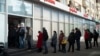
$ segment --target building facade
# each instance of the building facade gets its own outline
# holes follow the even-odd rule
[[[0,0],[0,30],[1,28],[0,33],[0,42],[3,42],[6,48],[8,45],[8,41],[10,41],[8,35],[9,37],[10,26],[15,26],[21,23],[22,22],[26,23],[25,24],[25,27],[27,27],[27,26],[32,28],[33,30],[33,41],[36,41],[32,43],[34,44],[37,40],[38,31],[41,30],[41,32],[43,27],[45,27],[46,28],[49,35],[49,41],[47,42],[50,42],[50,37],[51,39],[54,30],[57,31],[58,37],[59,35],[60,30],[62,30],[65,34],[66,38],[67,37],[69,33],[70,33],[72,29],[76,28],[76,27],[80,29],[82,33],[83,36],[84,32],[84,29],[90,29],[93,33],[93,29],[97,29],[99,32],[99,22],[100,21],[94,20],[99,18],[96,18],[95,13],[96,11],[91,12],[86,9],[86,11],[84,8],[85,4],[83,7],[83,0],[78,1],[76,0]],[[96,0],[92,0],[91,3],[94,1]],[[93,8],[91,8],[92,6],[90,7],[92,11]],[[80,39],[83,40],[83,37]],[[95,3],[96,2],[92,3],[95,4]],[[98,26],[97,24],[98,22]],[[94,14],[91,14],[92,13]]]

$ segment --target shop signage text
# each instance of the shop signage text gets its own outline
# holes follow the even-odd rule
[[[88,14],[84,14],[84,17],[87,18],[88,18]]]
[[[53,4],[55,4],[55,0],[43,0],[49,2]]]
[[[69,11],[73,13],[77,13],[77,12],[76,8],[71,7],[70,6]]]

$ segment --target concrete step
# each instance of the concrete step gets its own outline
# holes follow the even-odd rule
[[[21,55],[25,54],[23,55],[31,53],[36,52],[37,49],[35,48],[29,49],[23,48],[25,49],[21,49],[11,48],[13,49],[8,49],[7,52],[10,56],[17,56]]]

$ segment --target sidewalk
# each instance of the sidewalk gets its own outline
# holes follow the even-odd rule
[[[91,49],[86,50],[85,47],[84,43],[81,43],[81,51],[76,51],[76,49],[74,53],[70,52],[65,52],[67,53],[58,52],[57,50],[57,53],[52,53],[52,49],[49,45],[49,50],[48,54],[43,54],[43,52],[39,53],[37,53],[35,49],[31,50],[24,50],[19,53],[11,54],[11,56],[100,56],[100,46],[97,48],[98,47],[94,47]],[[68,48],[68,44],[66,48],[67,50]],[[98,44],[100,45],[100,43]]]

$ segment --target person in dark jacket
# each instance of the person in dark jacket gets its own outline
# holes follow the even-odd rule
[[[72,52],[74,52],[74,48],[75,38],[74,28],[70,34],[69,33],[68,39],[69,45],[68,52],[70,52],[70,48],[72,47]]]
[[[44,50],[45,50],[43,54],[47,54],[48,52],[47,44],[48,36],[47,30],[44,28],[43,29],[43,42]]]
[[[62,48],[61,49],[62,45],[61,43],[64,37],[64,34],[62,30],[60,31],[59,40],[59,50],[57,51],[63,51],[61,50]]]
[[[80,51],[80,41],[81,33],[79,29],[77,28],[75,28],[75,38],[77,46],[76,50]]]
[[[19,48],[24,48],[25,47],[24,43],[25,45],[25,32],[26,34],[25,30],[26,32],[24,25],[24,23],[21,23],[21,26],[19,32]]]
[[[57,41],[57,34],[55,30],[51,40],[51,44],[54,49],[53,53],[56,53],[56,49]]]
[[[87,29],[86,29],[84,33],[84,36],[86,48],[84,49],[88,49],[89,47],[89,33]]]
[[[91,42],[93,37],[93,33],[89,31],[91,30],[88,29],[89,35],[89,48],[92,48],[92,42]]]
[[[99,34],[95,29],[93,35],[94,43],[94,48],[96,43],[97,48],[98,46],[98,40]]]
[[[37,44],[38,52],[41,52],[42,51],[43,39],[43,33],[40,31],[38,31],[39,35],[38,34],[38,39]]]

